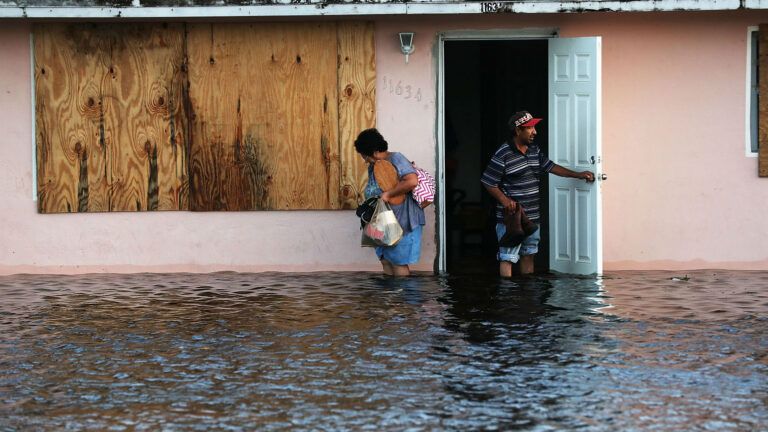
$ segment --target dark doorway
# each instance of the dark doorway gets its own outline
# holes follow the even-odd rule
[[[502,41],[446,41],[444,47],[445,105],[446,257],[447,271],[452,274],[498,272],[496,257],[497,246],[495,234],[494,201],[481,185],[479,177],[498,146],[508,138],[507,120],[515,111],[523,109],[546,119],[537,128],[538,135],[536,140],[543,151],[547,152],[548,75],[547,40],[506,40]],[[536,272],[549,270],[547,178],[543,176],[541,185],[542,237],[535,263]]]

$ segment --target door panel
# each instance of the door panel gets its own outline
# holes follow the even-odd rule
[[[567,222],[572,219],[571,210],[570,192],[568,187],[561,187],[554,189],[555,202],[558,209],[558,213],[561,217],[552,219],[552,232],[551,237],[555,244],[551,246],[551,250],[556,252],[555,259],[559,261],[571,261],[571,247],[570,224]]]
[[[550,159],[562,166],[575,171],[590,170],[597,175],[601,171],[600,142],[600,38],[565,38],[549,40],[549,78],[550,112],[549,119]],[[602,272],[600,204],[600,181],[589,184],[581,180],[557,177],[553,175],[549,180],[550,222],[550,268],[555,271],[576,274],[592,274]]]

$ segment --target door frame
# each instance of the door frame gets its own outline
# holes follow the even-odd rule
[[[437,192],[438,196],[436,209],[437,213],[436,221],[437,241],[437,253],[435,266],[437,273],[442,274],[447,271],[447,243],[446,220],[445,181],[445,81],[445,41],[484,41],[513,40],[535,40],[559,38],[559,28],[526,28],[524,29],[478,30],[447,31],[438,33],[437,60],[436,70],[437,74],[436,126],[437,160]],[[598,207],[602,206],[598,202]]]

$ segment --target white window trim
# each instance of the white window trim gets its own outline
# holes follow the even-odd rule
[[[30,62],[31,90],[31,126],[32,132],[31,136],[32,140],[32,171],[31,169],[32,179],[31,183],[32,187],[32,198],[33,202],[37,202],[38,193],[37,180],[37,160],[36,131],[36,100],[35,77],[35,61],[34,38],[34,33],[30,32]]]
[[[752,103],[751,98],[752,90],[751,86],[752,80],[752,33],[759,30],[759,26],[747,26],[747,33],[746,42],[747,47],[746,78],[746,99],[745,132],[745,156],[754,158],[758,157],[758,152],[753,152],[751,148],[752,133],[751,126],[751,113]]]

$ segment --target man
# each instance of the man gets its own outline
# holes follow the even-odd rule
[[[589,171],[575,172],[554,163],[547,158],[534,143],[537,134],[535,126],[543,119],[535,118],[528,111],[519,111],[512,115],[508,123],[511,131],[511,143],[504,142],[495,153],[484,172],[481,181],[485,188],[496,200],[497,239],[501,239],[505,233],[504,211],[513,212],[517,210],[517,205],[521,206],[530,220],[538,224],[540,216],[539,209],[539,178],[542,173],[552,173],[559,176],[583,179],[590,183],[594,181],[594,174]],[[520,261],[520,272],[526,275],[534,272],[534,256],[538,251],[540,228],[524,239],[520,245],[513,248],[500,246],[497,257],[499,261],[499,269],[501,277],[510,277],[512,273],[512,264]]]

